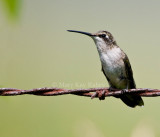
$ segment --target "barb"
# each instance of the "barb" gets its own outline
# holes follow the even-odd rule
[[[70,89],[53,88],[49,88],[45,87],[46,88],[40,88],[28,90],[24,90],[12,88],[0,88],[0,96],[10,96],[23,95],[27,94],[31,95],[48,96],[55,96],[59,95],[72,94],[80,96],[92,97],[94,93],[92,92],[99,92],[101,93],[105,91],[105,95],[106,97],[113,96],[117,96],[117,97],[123,94],[131,94],[139,95],[145,97],[151,97],[160,96],[160,90],[158,89],[143,89],[145,88],[131,89],[125,90],[125,93],[124,92],[123,90],[117,90],[115,89],[111,91],[110,92],[109,88],[99,88],[81,89],[74,89],[68,90]],[[98,93],[95,97],[99,97]]]

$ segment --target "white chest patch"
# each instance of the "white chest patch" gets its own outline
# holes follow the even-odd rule
[[[121,52],[120,48],[114,47],[116,48],[113,48],[109,50],[104,53],[102,53],[104,52],[100,53],[100,58],[103,63],[104,64],[109,67],[116,67],[116,65],[118,65],[122,55],[121,56]]]
[[[118,88],[122,87],[122,85],[126,85],[125,84],[123,80],[122,82],[120,78],[122,75],[125,76],[125,72],[124,68],[125,69],[123,60],[121,59],[122,53],[121,55],[122,50],[121,52],[120,48],[114,47],[116,48],[113,48],[109,50],[105,53],[100,53],[100,60],[101,60],[104,72],[110,80],[113,85],[114,83],[114,86]]]
[[[124,63],[122,59],[123,53],[120,48],[115,46],[115,47],[110,49],[109,46],[111,45],[107,45],[107,43],[101,38],[97,37],[93,37],[95,43],[98,51],[99,53],[100,58],[105,75],[109,78],[111,85],[109,86],[113,86],[117,88],[121,88],[122,89],[127,87],[127,80],[123,79],[122,78],[122,77],[126,77],[125,68]]]

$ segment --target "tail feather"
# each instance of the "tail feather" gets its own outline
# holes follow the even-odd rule
[[[137,95],[124,95],[119,98],[128,106],[131,107],[141,106],[144,106],[144,103],[141,97]]]

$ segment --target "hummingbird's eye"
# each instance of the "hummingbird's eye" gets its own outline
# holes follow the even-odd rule
[[[105,38],[107,36],[105,34],[101,34],[100,37]]]

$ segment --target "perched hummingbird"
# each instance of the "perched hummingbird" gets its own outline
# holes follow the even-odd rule
[[[94,41],[96,45],[98,51],[102,66],[102,70],[110,86],[110,89],[121,89],[123,90],[128,89],[132,89],[136,88],[136,85],[133,76],[133,74],[129,60],[127,56],[122,49],[120,49],[111,33],[107,31],[99,31],[96,33],[91,33],[79,31],[71,30],[67,30],[70,32],[74,32],[84,34],[90,36]],[[126,93],[119,97],[124,103],[130,107],[134,107],[138,105],[139,106],[143,106],[144,104],[142,98],[138,95],[130,95]]]

